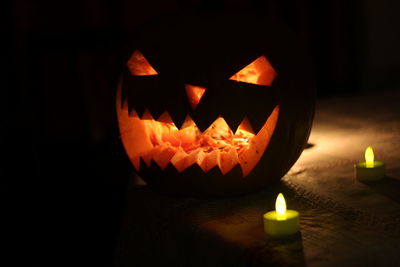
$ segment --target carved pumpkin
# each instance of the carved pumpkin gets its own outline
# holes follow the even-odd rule
[[[287,172],[297,159],[305,146],[311,127],[315,103],[314,90],[306,61],[283,29],[278,29],[275,22],[256,21],[253,17],[219,16],[203,16],[180,17],[151,24],[136,35],[119,87],[117,98],[117,111],[122,142],[136,172],[149,184],[159,191],[174,194],[198,196],[210,195],[219,196],[246,193],[278,180]]]

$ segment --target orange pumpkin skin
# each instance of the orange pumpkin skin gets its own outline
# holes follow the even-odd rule
[[[179,17],[171,22],[156,23],[140,32],[131,49],[127,66],[122,76],[117,95],[117,112],[122,142],[137,174],[156,190],[165,194],[188,196],[225,196],[243,194],[262,188],[277,181],[288,171],[298,158],[306,144],[311,129],[315,105],[315,90],[307,61],[302,53],[293,47],[294,39],[274,22],[258,21],[254,27],[255,18],[239,20],[236,16],[217,17],[207,16],[206,21],[202,24],[199,16],[198,20],[190,16],[190,21],[183,25],[179,23],[184,17]],[[205,171],[204,165],[195,163],[179,170],[179,164],[169,162],[176,154],[176,147],[171,147],[175,151],[153,149],[150,156],[146,151],[152,141],[148,137],[148,128],[143,126],[145,109],[155,118],[167,112],[179,129],[186,116],[190,116],[203,133],[220,116],[225,119],[232,132],[246,116],[255,129],[255,133],[267,126],[267,117],[276,122],[269,124],[265,150],[261,155],[256,155],[257,161],[247,173],[243,165],[247,158],[242,158],[241,162],[225,173],[219,165]],[[261,56],[265,57],[277,73],[269,85],[253,84],[232,79],[241,69]],[[188,98],[188,85],[194,85],[205,89],[204,95],[195,106]],[[132,59],[138,52],[144,56],[153,69],[145,70],[132,65]],[[249,33],[255,40],[239,36],[233,46],[233,32]],[[152,44],[157,43],[159,34],[160,41],[166,41],[162,49]],[[212,37],[218,40],[196,42]],[[164,36],[166,29],[170,29],[168,37]],[[223,158],[229,161],[228,153]],[[220,165],[223,157],[217,159]],[[182,42],[186,42],[186,46],[182,47]],[[188,60],[192,54],[192,60]]]

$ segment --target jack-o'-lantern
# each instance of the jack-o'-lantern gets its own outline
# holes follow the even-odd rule
[[[137,174],[157,190],[165,193],[194,196],[220,196],[246,193],[276,181],[286,173],[298,158],[306,143],[311,128],[315,103],[314,89],[306,61],[289,34],[275,23],[246,16],[175,16],[172,20],[163,19],[148,26],[136,34],[128,56],[117,94],[117,111],[122,142]]]

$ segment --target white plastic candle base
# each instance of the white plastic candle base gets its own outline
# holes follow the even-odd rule
[[[376,181],[381,179],[384,178],[385,174],[385,166],[384,162],[378,161],[374,161],[374,163],[373,167],[367,167],[365,162],[360,162],[355,164],[355,175],[357,179],[358,180],[364,182],[372,181]]]

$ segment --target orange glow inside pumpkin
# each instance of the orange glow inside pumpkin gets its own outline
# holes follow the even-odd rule
[[[119,122],[121,137],[126,151],[136,170],[140,170],[140,157],[148,167],[153,160],[161,169],[165,169],[169,163],[173,165],[179,173],[196,163],[205,173],[215,167],[219,168],[222,174],[226,174],[239,163],[243,176],[247,176],[257,164],[264,153],[269,143],[277,122],[279,114],[279,104],[273,111],[257,134],[253,133],[250,123],[246,117],[234,133],[223,118],[219,116],[203,133],[198,129],[194,121],[188,115],[180,130],[176,127],[168,112],[164,112],[156,121],[147,109],[140,119],[134,110],[129,116],[126,100],[121,109],[120,101],[117,102]]]
[[[185,87],[189,102],[193,110],[196,108],[200,101],[206,90],[206,88],[187,84],[186,83]]]
[[[157,75],[158,74],[139,50],[136,50],[129,59],[127,64],[130,71],[132,75],[139,76]]]
[[[270,63],[265,56],[261,56],[255,60],[235,74],[229,79],[234,80],[239,82],[243,82],[255,84],[260,85],[271,86],[273,81],[277,74]]]

